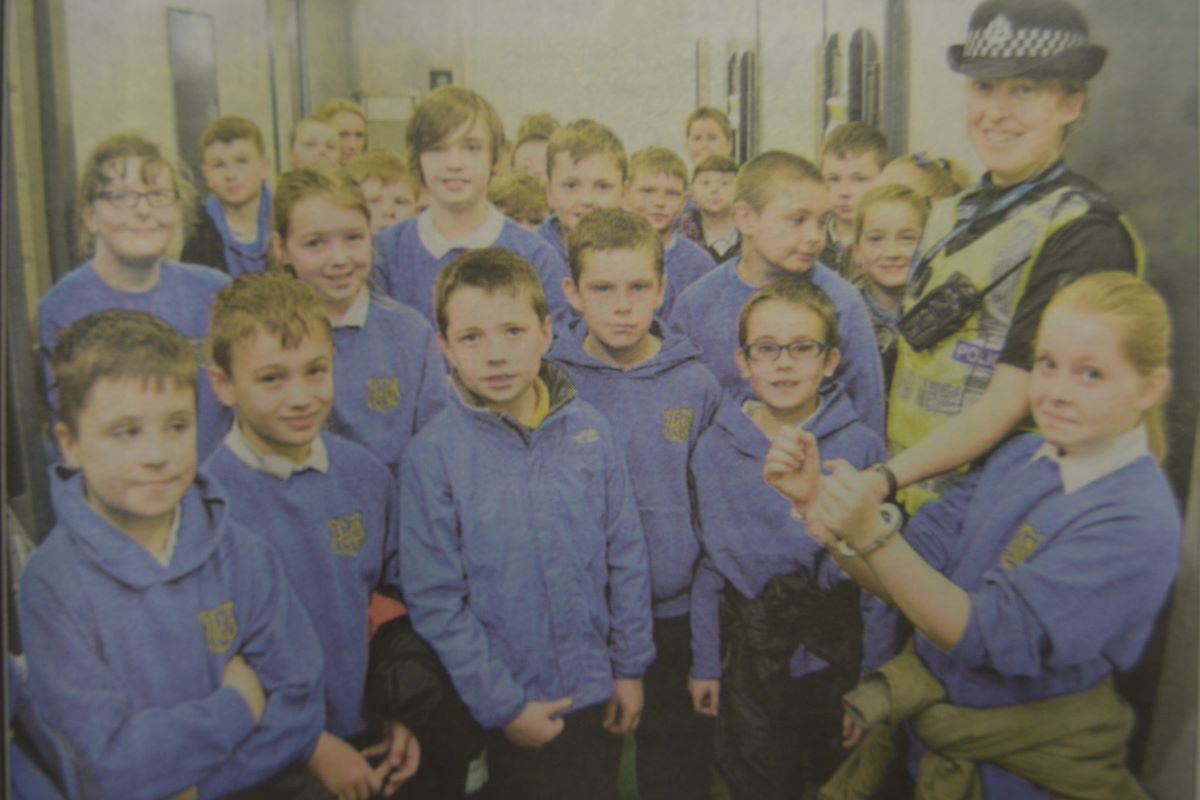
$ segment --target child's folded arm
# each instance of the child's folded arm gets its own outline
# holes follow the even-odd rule
[[[199,798],[218,797],[265,780],[295,761],[308,762],[325,723],[324,694],[322,683],[323,659],[320,643],[303,606],[288,582],[279,556],[270,547],[253,540],[262,554],[260,574],[254,582],[254,603],[246,621],[245,638],[239,653],[256,673],[267,699],[265,709],[256,729],[236,750],[226,763],[199,784]],[[235,533],[251,541],[247,532],[239,531]]]
[[[97,784],[101,797],[163,798],[198,784],[223,764],[255,729],[254,717],[239,693],[231,687],[220,687],[203,698],[169,707],[135,710],[118,677],[112,673],[100,652],[93,648],[94,636],[77,624],[73,613],[51,585],[27,573],[21,585],[22,636],[31,667],[30,678],[33,697],[50,723],[64,732],[84,762],[83,772]],[[167,669],[168,654],[160,654]]]
[[[472,716],[484,727],[500,727],[516,718],[526,703],[525,693],[501,659],[493,652],[485,631],[468,603],[470,593],[459,550],[458,521],[450,486],[435,446],[418,438],[409,448],[400,474],[400,584],[416,631],[433,646]]]
[[[623,453],[615,446],[610,446],[606,458],[606,529],[609,590],[608,595],[611,623],[609,646],[615,678],[639,678],[654,658],[649,567],[645,536]]]

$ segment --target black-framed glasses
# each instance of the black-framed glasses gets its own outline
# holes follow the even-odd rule
[[[780,344],[772,342],[757,342],[747,345],[742,348],[747,359],[753,362],[764,363],[778,361],[782,352],[787,351],[791,359],[798,362],[810,362],[819,357],[826,350],[826,343],[814,340],[802,339],[785,344]]]
[[[148,192],[140,192],[120,190],[99,192],[96,196],[117,208],[128,209],[135,208],[140,200],[144,198],[150,208],[164,208],[173,206],[179,199],[179,192],[175,190],[155,190]]]

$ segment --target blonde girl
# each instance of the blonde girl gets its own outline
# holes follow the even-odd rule
[[[764,461],[764,478],[808,516],[806,530],[824,544],[856,582],[896,606],[916,627],[912,649],[881,669],[891,688],[915,678],[933,688],[910,721],[922,757],[916,775],[919,797],[959,797],[933,776],[948,763],[978,771],[984,798],[1145,797],[1124,765],[1124,743],[1134,719],[1113,689],[1111,675],[1136,664],[1175,576],[1181,528],[1179,511],[1159,462],[1165,453],[1160,414],[1170,383],[1168,365],[1170,326],[1163,299],[1143,281],[1122,272],[1101,272],[1082,278],[1060,291],[1046,307],[1036,338],[1027,400],[1040,433],[1013,438],[942,497],[922,508],[897,537],[900,516],[893,505],[879,506],[869,480],[839,460],[824,481],[817,476],[818,454],[812,437],[793,430],[777,437]]]

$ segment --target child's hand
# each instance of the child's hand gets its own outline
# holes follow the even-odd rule
[[[882,524],[873,475],[867,471],[858,471],[846,461],[838,460],[824,463],[829,471],[816,504],[816,513],[826,528],[835,535],[840,537],[854,549],[860,549],[878,538],[879,528]]]
[[[771,441],[770,447],[764,459],[762,476],[767,485],[779,493],[791,503],[794,511],[805,512],[816,499],[822,480],[819,468],[819,455],[817,443],[813,435],[799,426],[783,426]]]
[[[852,749],[858,745],[862,739],[863,731],[856,725],[848,714],[843,716],[842,727],[842,746],[846,749]]]
[[[527,702],[520,714],[503,728],[506,738],[518,747],[536,748],[548,743],[561,733],[565,724],[562,716],[570,707],[573,701],[568,697],[548,702],[538,701]]]
[[[372,769],[364,755],[342,740],[324,731],[320,735],[317,746],[308,764],[309,771],[327,791],[339,800],[370,800],[380,789],[389,767],[386,761],[378,768]]]
[[[261,685],[255,672],[240,655],[234,655],[225,665],[222,677],[222,685],[231,687],[239,693],[247,705],[256,724],[260,721],[265,708],[266,698]]]
[[[363,750],[361,754],[368,759],[383,757],[380,767],[386,767],[385,780],[381,794],[385,797],[391,797],[401,784],[416,773],[420,760],[420,748],[418,740],[406,726],[397,722],[385,722],[385,738],[378,744]]]
[[[621,736],[631,732],[637,727],[644,704],[643,684],[641,678],[635,679],[613,679],[613,695],[606,707],[602,725],[609,733]]]
[[[699,715],[714,717],[718,715],[720,680],[698,679],[688,677],[687,687],[692,699],[693,709]]]

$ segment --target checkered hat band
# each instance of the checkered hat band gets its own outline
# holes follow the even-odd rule
[[[1010,36],[999,39],[986,28],[969,32],[962,55],[967,58],[1044,58],[1056,55],[1066,50],[1086,45],[1088,40],[1085,35],[1077,32],[1058,29],[1032,28],[1020,29]]]

